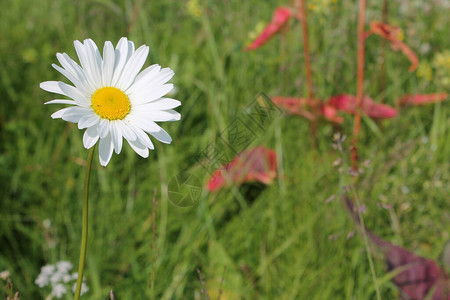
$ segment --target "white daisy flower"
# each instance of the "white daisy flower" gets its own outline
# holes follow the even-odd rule
[[[145,69],[139,73],[145,62],[150,48],[144,45],[135,50],[134,43],[124,38],[120,39],[115,49],[110,41],[106,41],[103,48],[103,59],[97,46],[91,39],[87,39],[82,43],[78,41],[74,43],[81,67],[65,53],[57,53],[57,58],[62,67],[54,64],[52,66],[71,81],[74,86],[58,81],[47,81],[40,84],[41,88],[47,91],[63,95],[73,100],[55,99],[44,104],[69,104],[73,106],[62,109],[52,114],[52,118],[60,118],[69,122],[78,123],[78,129],[86,129],[83,138],[83,143],[86,149],[93,147],[99,140],[99,159],[102,166],[106,166],[111,158],[113,151],[119,154],[122,148],[122,138],[125,138],[136,153],[145,158],[149,156],[149,149],[155,149],[147,133],[163,143],[171,143],[171,138],[168,133],[154,122],[173,121],[180,120],[180,114],[172,109],[181,105],[180,101],[162,97],[172,90],[174,84],[167,84],[175,73],[169,68],[162,68],[156,64]]]

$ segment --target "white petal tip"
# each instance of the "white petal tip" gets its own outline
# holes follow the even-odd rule
[[[110,161],[110,158],[108,161],[104,161],[99,155],[99,161],[101,166],[106,167]]]
[[[49,84],[48,82],[50,81],[44,81],[46,82],[41,82],[39,86],[41,89],[46,90],[46,86],[50,85]]]
[[[62,110],[58,111],[52,114],[51,117],[53,119],[55,119],[62,118],[63,112],[60,111]]]
[[[161,139],[160,142],[167,144],[171,144],[172,140],[171,138],[166,140]]]

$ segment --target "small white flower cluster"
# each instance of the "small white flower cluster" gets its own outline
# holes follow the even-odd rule
[[[42,288],[50,285],[52,289],[51,294],[57,298],[61,298],[67,291],[67,287],[72,284],[72,291],[75,292],[76,286],[76,281],[78,277],[77,271],[71,274],[69,273],[73,266],[70,262],[66,261],[61,261],[53,265],[47,265],[41,268],[41,271],[38,277],[35,281],[35,284]],[[84,281],[83,281],[81,289],[81,296],[89,290],[89,289]]]

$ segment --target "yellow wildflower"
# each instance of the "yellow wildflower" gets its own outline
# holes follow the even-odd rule
[[[416,71],[416,73],[417,77],[422,78],[423,78],[427,81],[431,81],[432,77],[432,69],[430,65],[427,61],[424,61],[420,63],[418,68]]]
[[[450,50],[445,50],[436,54],[434,57],[433,61],[433,65],[436,71],[436,76],[441,85],[445,86],[449,86],[450,84]]]
[[[311,11],[316,13],[325,15],[329,13],[331,9],[334,9],[333,5],[337,3],[337,0],[311,0],[309,4],[308,5],[308,9]]]
[[[266,25],[263,21],[259,21],[256,25],[253,30],[248,33],[247,40],[245,44],[248,46],[249,45],[262,33]]]
[[[265,27],[265,23],[263,21],[259,21],[256,25],[254,29],[248,33],[248,38],[249,40],[253,40],[261,34]]]
[[[188,0],[187,3],[187,10],[189,14],[195,18],[197,18],[201,16],[202,14],[202,8],[198,1],[199,0]]]
[[[433,61],[435,67],[439,69],[440,68],[450,71],[450,51],[448,50],[446,50],[442,52],[436,54]]]

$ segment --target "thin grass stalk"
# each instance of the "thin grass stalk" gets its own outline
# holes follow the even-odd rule
[[[360,231],[363,238],[363,240],[367,256],[372,277],[374,283],[374,287],[376,292],[377,298],[377,300],[382,300],[381,295],[377,277],[370,248],[366,230],[362,213],[360,209],[361,205],[359,198],[354,188],[352,188],[353,198],[355,202],[356,200],[357,207],[358,217],[361,223],[361,226]]]
[[[89,186],[91,169],[93,157],[95,146],[93,146],[89,151],[88,158],[86,166],[86,173],[84,185],[84,191],[83,195],[84,197],[83,202],[82,225],[82,235],[80,256],[78,270],[78,274],[76,290],[74,299],[77,300],[80,298],[83,276],[86,254],[87,248],[88,226],[88,206]]]
[[[128,26],[127,27],[127,33],[129,36],[131,32],[135,26],[138,19],[139,19],[139,15],[142,9],[143,0],[139,0],[134,3],[133,13],[131,19]]]
[[[224,266],[224,269],[220,284],[219,290],[219,294],[217,300],[220,300],[221,298],[221,296],[223,292],[223,284],[225,277],[226,270],[226,266]]]
[[[361,123],[361,116],[363,95],[364,81],[364,61],[365,47],[364,26],[365,16],[366,0],[359,0],[358,32],[357,45],[358,49],[357,58],[357,77],[356,106],[356,110],[354,120],[354,124],[352,137],[351,150],[351,157],[352,167],[355,172],[358,168],[358,155],[357,150],[358,136],[360,131]]]
[[[306,73],[307,83],[308,99],[308,103],[311,110],[316,118],[312,121],[312,125],[311,129],[314,138],[316,138],[317,124],[317,106],[314,99],[312,72],[310,55],[309,44],[307,18],[306,0],[300,0],[299,11],[300,19],[302,26],[303,44],[304,58],[304,62]]]
[[[156,198],[157,194],[157,190],[158,189],[154,188],[154,196],[152,201],[153,205],[152,218],[152,227],[153,237],[151,246],[152,256],[152,262],[150,276],[150,286],[152,299],[156,299],[155,294],[155,290],[156,270],[156,261],[158,253],[157,246],[156,241],[157,243],[157,219],[156,221],[157,213],[157,203]]]

